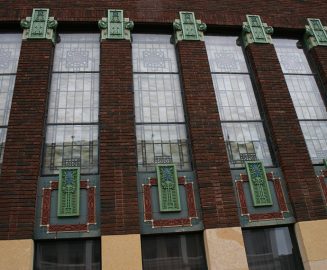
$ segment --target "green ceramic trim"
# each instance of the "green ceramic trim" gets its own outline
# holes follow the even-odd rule
[[[120,40],[122,39],[131,40],[131,33],[130,33],[134,26],[134,25],[133,21],[130,21],[129,18],[124,18],[123,14],[123,10],[113,9],[108,9],[107,16],[106,18],[101,18],[103,19],[99,20],[98,25],[101,30],[101,38],[102,40],[111,39],[116,39]]]
[[[156,166],[156,170],[158,182],[159,199],[160,211],[163,212],[174,212],[181,211],[181,207],[179,190],[177,173],[176,168],[174,164],[161,164]]]
[[[269,26],[265,23],[263,23],[259,15],[246,15],[247,21],[248,22],[243,22],[242,37],[243,43],[245,47],[252,43],[272,44],[271,34],[273,34],[273,28]]]
[[[59,170],[59,175],[58,198],[58,202],[57,217],[64,217],[79,216],[80,208],[80,167],[66,167]]]
[[[308,50],[312,49],[313,47],[320,46],[327,46],[327,27],[323,26],[319,18],[307,18],[308,25],[305,26],[306,31],[304,35],[304,43]]]
[[[55,43],[56,33],[55,31],[57,27],[58,23],[53,17],[49,17],[50,9],[38,8],[34,8],[32,13],[32,17],[26,17],[26,19],[21,20],[21,26],[24,30],[23,35],[23,39],[29,39],[27,40],[38,39],[36,40],[43,39],[48,39]]]
[[[195,17],[194,12],[182,11],[180,12],[179,13],[179,19],[175,19],[174,24],[173,22],[173,27],[175,31],[174,38],[176,43],[179,41],[186,40],[199,41],[199,40],[203,41],[204,40],[204,36],[203,32],[207,29],[207,27],[205,23],[201,22],[201,20],[196,20]]]
[[[245,162],[247,172],[250,185],[251,193],[253,201],[253,205],[256,207],[263,206],[269,206],[273,205],[273,203],[267,178],[266,175],[265,169],[262,162],[260,161],[248,161],[250,162]]]

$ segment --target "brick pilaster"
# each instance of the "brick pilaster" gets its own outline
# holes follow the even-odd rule
[[[181,66],[181,74],[184,90],[185,108],[188,119],[190,138],[192,146],[193,159],[198,183],[203,216],[204,225],[206,229],[222,227],[239,226],[239,220],[237,212],[237,208],[228,159],[218,112],[217,104],[204,42],[195,42],[183,41],[178,43],[177,47]]]
[[[270,129],[272,136],[273,143],[277,153],[277,157],[286,182],[289,195],[297,221],[302,221],[326,218],[327,214],[321,193],[306,145],[296,113],[277,56],[274,46],[270,44],[250,44],[246,49],[246,54],[255,76],[256,83]]]
[[[101,231],[103,235],[116,234],[128,234],[139,233],[138,199],[137,192],[137,165],[134,107],[133,82],[131,45],[129,41],[125,40],[101,41],[101,55],[100,96],[100,164],[101,206]]]
[[[37,186],[40,168],[41,155],[44,132],[44,122],[48,95],[49,75],[52,66],[53,48],[52,42],[47,40],[41,41],[36,41],[23,41],[22,43],[16,78],[16,82],[14,90],[6,140],[4,156],[0,181],[0,239],[31,239],[33,235]]]

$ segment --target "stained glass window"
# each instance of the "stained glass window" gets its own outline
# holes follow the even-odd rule
[[[133,61],[134,83],[135,110],[138,158],[138,165],[139,171],[154,171],[155,165],[159,160],[166,160],[175,164],[178,170],[190,170],[190,162],[188,141],[185,123],[184,113],[178,69],[174,45],[170,43],[170,36],[166,35],[153,35],[135,34],[133,37]]]
[[[3,160],[3,156],[7,130],[12,99],[19,57],[21,44],[21,34],[0,34],[0,170]]]
[[[100,52],[99,39],[99,35],[95,34],[62,34],[60,43],[56,45],[50,91],[48,111],[47,126],[43,165],[43,174],[57,174],[60,167],[64,166],[66,160],[76,160],[81,167],[81,173],[85,174],[98,172],[98,122],[99,100],[99,56]]]
[[[326,108],[315,79],[315,75],[311,70],[303,50],[297,48],[297,40],[281,39],[274,39],[274,42],[278,58],[282,68],[284,75],[302,130],[311,159],[314,164],[321,164],[327,156],[327,113]]]
[[[214,87],[225,141],[229,158],[231,168],[245,167],[244,161],[259,160],[263,161],[265,166],[272,166],[272,160],[264,129],[264,124],[259,111],[250,76],[242,50],[236,43],[236,37],[216,36],[207,36],[205,40]]]

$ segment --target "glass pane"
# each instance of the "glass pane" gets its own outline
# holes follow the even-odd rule
[[[248,230],[244,230],[243,233],[248,262],[250,270],[292,270],[296,269],[299,270],[303,269],[302,264],[297,247],[293,245],[289,229],[286,227],[281,227],[277,228],[256,229]]]
[[[243,72],[248,73],[248,71],[244,56],[241,47],[236,44],[237,37],[219,36],[205,36],[205,43],[209,61],[211,72]]]
[[[0,173],[1,171],[1,166],[3,162],[3,157],[5,144],[6,138],[7,128],[0,128]]]
[[[176,165],[178,170],[190,170],[191,168],[189,153],[188,148],[188,143],[185,126],[184,124],[171,124],[167,125],[137,125],[136,128],[137,142],[138,164],[139,171],[154,171],[155,160],[163,157],[172,159],[172,162]]]
[[[134,92],[135,102],[136,122],[149,122],[147,123],[156,122],[184,122],[184,115],[179,78],[177,74],[134,74]]]
[[[99,82],[99,74],[89,73],[60,73],[52,75],[51,90],[49,104],[48,123],[83,123],[98,122]]]
[[[232,168],[244,167],[244,161],[259,160],[263,161],[265,166],[273,166],[268,145],[266,139],[262,123],[260,122],[252,122],[248,123],[240,122],[234,123],[222,123],[223,132],[229,158],[229,163]]]
[[[71,71],[75,72],[86,71],[99,71],[99,61],[100,49],[99,34],[94,34],[85,33],[81,34],[60,34],[60,42],[56,46],[55,52],[54,61],[53,71],[57,71],[66,72]]]
[[[133,72],[178,72],[175,50],[174,45],[170,43],[170,35],[133,34],[133,44],[132,48],[133,58]]]
[[[11,106],[12,99],[14,86],[15,84],[15,75],[2,75],[4,76],[0,76],[0,125],[6,126],[8,123]]]
[[[97,173],[98,169],[98,125],[56,125],[47,127],[45,151],[44,155],[43,174],[58,174],[58,169],[63,166],[63,159],[80,159],[81,163],[81,173],[85,174],[92,173]]]
[[[0,74],[16,73],[19,58],[22,38],[21,34],[0,34]]]
[[[36,247],[35,270],[55,270],[59,269],[72,270],[83,270],[88,269],[101,270],[101,260],[100,241],[96,240],[85,240],[81,239],[75,240],[72,239],[68,240],[62,240],[40,241],[36,243]]]
[[[290,94],[299,119],[327,119],[327,114],[325,104],[324,104],[314,77],[306,75],[285,75],[285,77]]]
[[[283,73],[291,73],[306,74],[304,73],[310,74],[312,73],[307,61],[306,57],[302,49],[298,49],[296,44],[298,40],[282,39],[274,39],[273,41],[277,55],[283,71]]]
[[[327,121],[302,121],[300,122],[302,130],[311,159],[314,164],[319,164],[323,163],[323,159],[327,159]]]
[[[142,245],[143,267],[144,270],[160,270],[164,269],[185,270],[203,270],[207,269],[206,264],[202,237],[198,234],[180,235],[176,235],[164,234],[166,235],[146,236],[142,236]]]
[[[237,120],[241,121],[248,120],[261,120],[260,115],[258,110],[257,103],[255,98],[251,81],[249,75],[231,74],[212,74],[216,97],[221,120]]]

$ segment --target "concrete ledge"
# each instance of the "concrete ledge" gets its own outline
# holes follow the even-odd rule
[[[129,235],[118,235],[102,236],[101,239],[102,266],[102,270],[142,270],[142,262],[141,243],[141,239],[139,234],[131,234]]]
[[[299,222],[295,224],[295,230],[296,236],[305,270],[323,270],[327,269],[327,220],[317,220],[313,221],[309,221]]]
[[[211,270],[249,270],[248,266],[242,233],[241,227],[232,227],[230,228],[226,228],[208,229],[204,231],[204,239],[208,269]]]
[[[0,269],[3,270],[33,270],[34,250],[34,243],[32,239],[28,239],[24,240],[0,240]]]

